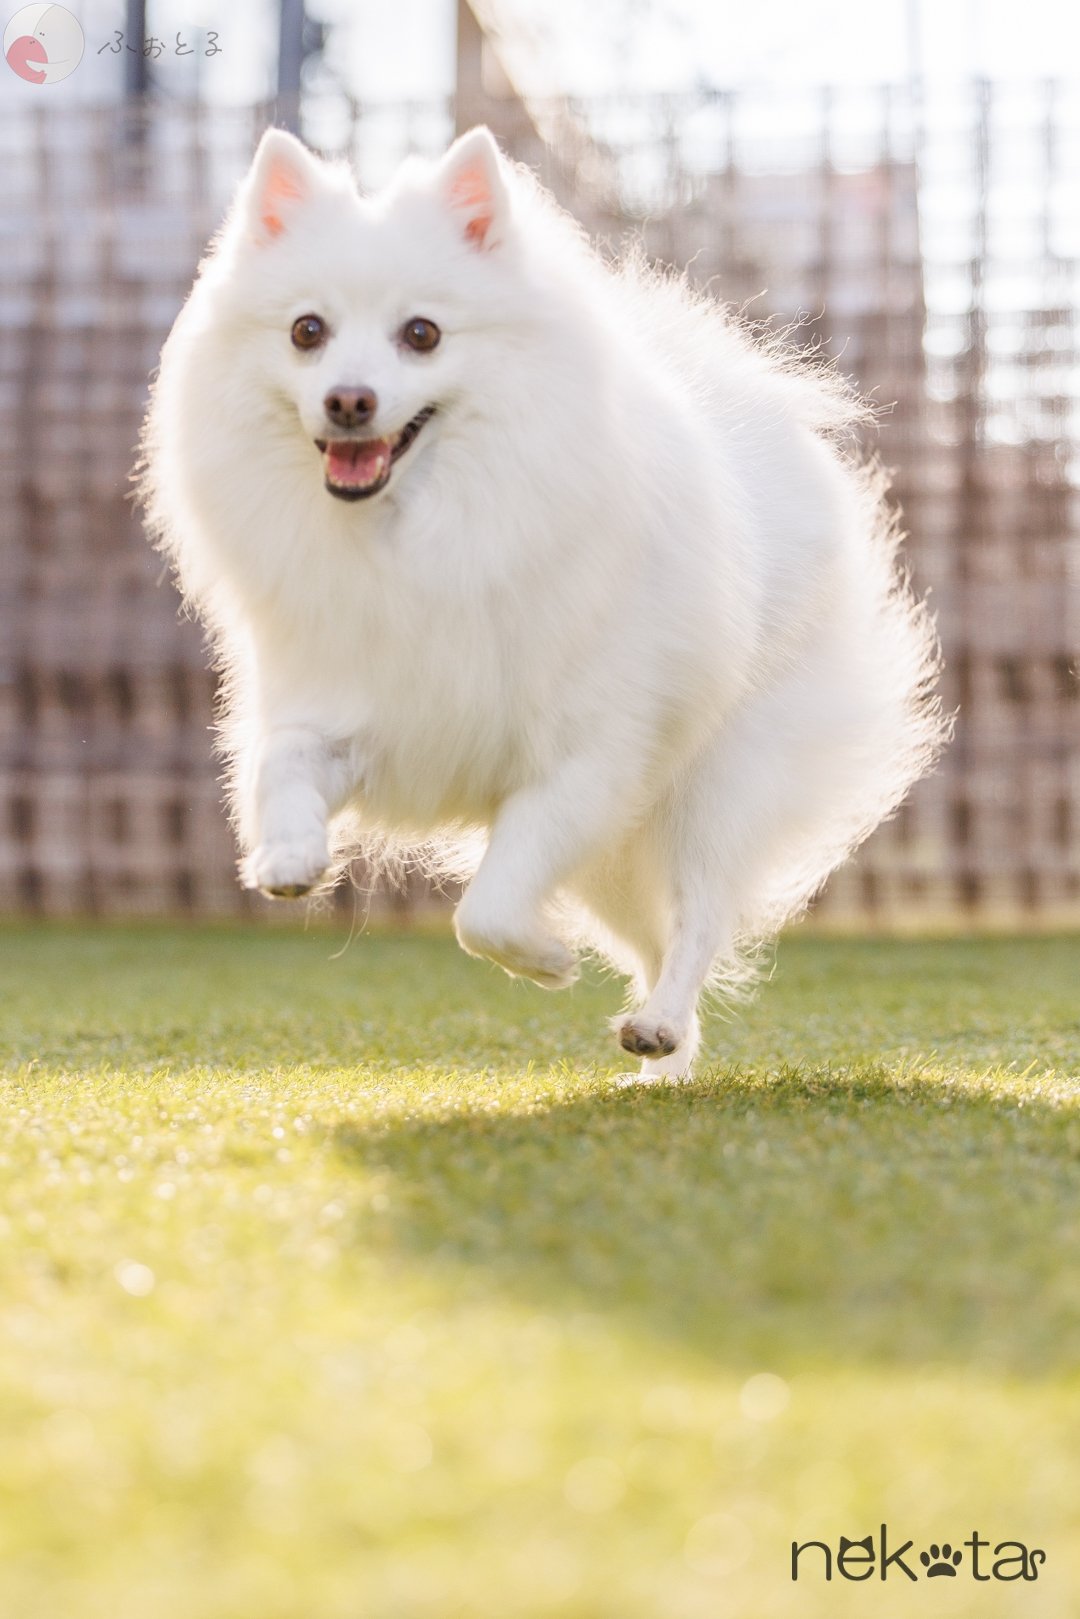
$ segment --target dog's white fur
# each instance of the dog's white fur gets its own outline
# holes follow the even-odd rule
[[[365,838],[424,848],[435,867],[471,878],[455,917],[463,948],[552,989],[574,980],[577,948],[593,947],[632,977],[636,1001],[618,1031],[650,1075],[686,1073],[698,1041],[697,1001],[706,982],[736,983],[749,949],[799,909],[930,765],[945,731],[931,688],[937,665],[933,630],[899,574],[879,480],[835,445],[863,410],[837,379],[751,337],[722,307],[637,262],[608,268],[547,196],[477,129],[434,165],[410,160],[387,191],[371,199],[283,132],[269,131],[164,350],[145,437],[144,491],[152,528],[214,640],[228,678],[224,721],[245,881],[266,890],[309,890]],[[430,402],[438,409],[375,497],[348,504],[327,494],[316,440],[328,437],[324,395],[342,385],[371,387],[379,399],[372,435],[391,436]],[[414,315],[437,321],[443,340],[427,355],[404,349],[397,334]],[[313,354],[289,342],[293,321],[313,311],[329,322],[330,340]]]

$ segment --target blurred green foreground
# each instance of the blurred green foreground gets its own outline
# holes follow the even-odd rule
[[[799,937],[781,944],[775,975],[749,1009],[711,1024],[699,1079],[686,1088],[619,1088],[619,1056],[605,1025],[621,991],[596,977],[559,997],[521,986],[464,957],[444,938],[207,930],[6,927],[0,933],[0,1036],[4,1081],[0,1166],[0,1613],[7,1619],[840,1619],[899,1615],[1064,1616],[1080,1609],[1080,939],[852,943]],[[790,1541],[876,1535],[885,1521],[891,1543],[961,1542],[973,1532],[1046,1550],[1037,1582],[922,1581],[824,1582],[815,1563],[791,1583]]]

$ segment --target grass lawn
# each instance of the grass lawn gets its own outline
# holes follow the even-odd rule
[[[0,1612],[4,1619],[801,1619],[958,1615],[1066,1618],[1080,1611],[1080,939],[865,943],[792,937],[760,999],[729,1023],[712,1021],[699,1078],[687,1088],[619,1089],[617,1053],[604,1025],[619,992],[595,978],[559,997],[513,983],[432,936],[343,939],[326,931],[4,927],[0,932],[0,1008],[4,1125],[0,1141]],[[883,1520],[896,1544],[966,1539],[1017,1540],[1047,1552],[1037,1583],[971,1580],[968,1554],[956,1580],[790,1581],[790,1540],[876,1534]]]

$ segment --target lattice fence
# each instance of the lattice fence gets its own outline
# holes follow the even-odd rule
[[[863,918],[973,916],[1075,920],[1080,913],[1080,790],[1075,663],[1080,645],[1080,190],[1080,98],[1053,84],[1016,89],[973,84],[934,94],[895,90],[789,99],[719,96],[523,109],[492,104],[480,109],[598,233],[615,240],[636,229],[652,250],[761,316],[813,316],[806,337],[821,340],[884,406],[875,448],[896,472],[917,583],[931,590],[947,653],[946,700],[961,710],[956,739],[939,773],[831,884],[822,908]],[[266,113],[176,106],[0,110],[0,852],[0,911],[229,914],[264,905],[239,892],[211,754],[212,684],[197,629],[184,620],[126,498],[148,373]],[[360,108],[340,100],[308,108],[308,136],[330,152],[350,151],[367,182],[379,182],[407,149],[437,150],[454,126],[450,106]]]

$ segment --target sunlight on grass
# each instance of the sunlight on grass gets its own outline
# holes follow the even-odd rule
[[[527,989],[465,959],[443,938],[360,938],[336,960],[340,939],[326,932],[7,927],[0,935],[6,1126],[1,1154],[0,1389],[5,1464],[0,1481],[0,1614],[86,1619],[786,1619],[901,1614],[1062,1616],[1080,1580],[1080,1149],[1077,939],[881,943],[792,939],[756,1004],[712,1028],[699,1078],[687,1088],[622,1089],[606,1021],[619,992],[594,978],[562,997]],[[1039,1583],[831,1584],[790,1580],[790,1540],[875,1534],[882,1520],[918,1546],[979,1533],[1047,1549]]]

